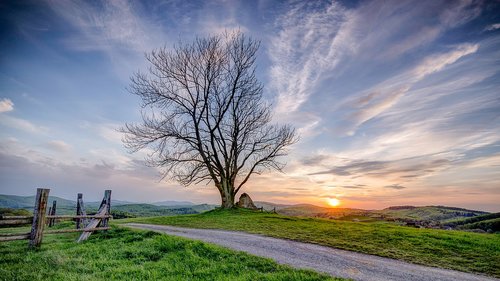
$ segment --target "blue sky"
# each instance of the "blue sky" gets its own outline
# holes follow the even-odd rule
[[[254,177],[244,188],[254,199],[284,203],[311,203],[324,206],[329,198],[338,198],[344,207],[381,208],[393,205],[448,205],[500,212],[500,55],[500,3],[493,1],[148,1],[44,1],[3,1],[0,8],[0,194],[32,195],[37,187],[50,187],[52,194],[72,199],[80,191],[89,199],[99,199],[104,189],[111,188],[115,199],[138,201],[184,200],[218,203],[218,194],[213,186],[182,187],[174,182],[160,181],[158,170],[143,166],[144,153],[130,154],[123,148],[117,128],[128,122],[140,121],[139,99],[126,91],[130,77],[135,71],[147,69],[144,53],[163,46],[170,48],[180,41],[189,42],[194,38],[238,29],[261,42],[258,61],[258,76],[265,86],[265,97],[272,103],[275,122],[294,124],[302,139],[290,149],[285,173],[272,172]]]

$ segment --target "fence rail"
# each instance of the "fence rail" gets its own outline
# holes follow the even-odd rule
[[[82,232],[77,242],[84,241],[95,231],[109,230],[108,221],[112,216],[110,215],[111,195],[111,190],[106,190],[97,214],[93,215],[86,215],[81,193],[78,194],[76,215],[56,215],[56,201],[53,201],[53,205],[49,210],[48,215],[46,214],[48,197],[50,189],[38,188],[34,207],[33,216],[0,216],[0,226],[17,226],[31,224],[31,231],[26,233],[0,233],[0,242],[19,240],[24,240],[29,239],[29,247],[40,247],[44,234],[52,234],[76,232]],[[45,225],[53,226],[57,220],[76,220],[76,229],[44,230]]]

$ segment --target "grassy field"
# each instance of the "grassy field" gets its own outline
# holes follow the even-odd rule
[[[127,219],[122,222],[138,222],[200,228],[210,228],[242,231],[289,239],[314,243],[349,250],[398,259],[420,264],[483,274],[500,277],[500,234],[482,234],[457,231],[450,231],[404,227],[385,222],[373,222],[369,223],[307,218],[291,217],[239,209],[227,211],[216,210],[201,214],[170,217],[162,217]]]
[[[75,243],[78,234],[45,235],[41,250],[28,250],[27,241],[0,242],[0,280],[12,281],[17,280],[284,280],[345,280],[343,279],[333,279],[328,276],[305,270],[296,270],[286,266],[279,265],[271,260],[253,256],[200,242],[144,231],[137,231],[115,227],[107,233],[93,234],[88,241],[80,244]],[[7,232],[5,228],[0,232]]]

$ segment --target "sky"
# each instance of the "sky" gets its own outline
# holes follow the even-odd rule
[[[272,171],[251,178],[242,190],[255,200],[279,203],[307,203],[323,206],[336,197],[341,203],[340,207],[378,209],[396,205],[444,205],[500,212],[500,1],[490,1],[199,1],[176,0],[154,1],[131,1],[121,0],[95,1],[0,1],[0,194],[34,195],[36,187],[51,188],[51,194],[74,200],[80,191],[88,201],[101,199],[104,189],[112,189],[114,199],[142,202],[186,200],[198,203],[220,203],[219,194],[213,185],[203,185],[184,187],[173,181],[161,180],[159,170],[144,165],[145,152],[130,154],[123,146],[118,128],[126,124],[140,121],[140,99],[127,91],[132,74],[148,67],[144,54],[161,47],[172,48],[175,44],[228,31],[238,30],[261,42],[257,62],[257,77],[264,85],[264,98],[273,105],[274,122],[292,124],[300,134],[300,141],[289,149],[284,173]]]

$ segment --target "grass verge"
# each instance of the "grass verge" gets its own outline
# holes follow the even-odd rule
[[[144,231],[124,229],[119,227],[115,227],[106,233],[97,233],[90,236],[89,240],[79,244],[75,242],[78,234],[45,235],[41,250],[28,250],[27,241],[16,241],[0,243],[0,280],[161,280],[346,280],[336,279],[311,271],[293,269],[289,267],[277,264],[271,260],[233,251],[216,246],[196,241]]]
[[[500,234],[482,234],[457,231],[450,231],[404,227],[384,222],[365,223],[308,218],[300,218],[257,212],[241,209],[234,210],[216,210],[197,215],[127,219],[120,222],[137,222],[197,228],[204,228],[234,230],[313,243],[370,254],[397,259],[419,264],[476,273],[480,273],[500,278]]]

